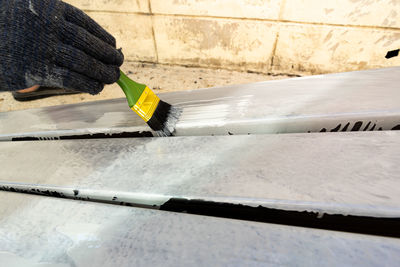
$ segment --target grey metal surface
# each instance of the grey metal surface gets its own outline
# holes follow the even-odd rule
[[[199,90],[162,94],[161,98],[183,109],[183,114],[176,128],[176,135],[217,135],[308,132],[366,130],[389,130],[400,127],[400,67],[390,68],[288,79],[289,80],[272,81]],[[13,112],[0,113],[0,140],[7,140],[20,136],[52,137],[100,133],[113,133],[149,131],[149,129],[128,107],[125,99],[110,100]]]
[[[400,131],[353,133],[262,135],[273,133],[398,129],[400,122],[400,67],[376,70],[319,76],[167,94],[161,98],[184,109],[175,135],[243,135],[218,137],[196,136],[191,137],[85,140],[36,142],[0,142],[0,180],[33,189],[56,190],[74,196],[93,196],[130,201],[143,201],[142,206],[159,206],[172,197],[180,197],[293,211],[316,211],[319,215],[330,214],[377,217],[381,220],[400,217]],[[190,215],[93,203],[0,192],[0,263],[5,265],[30,266],[47,264],[59,266],[206,265],[288,265],[312,266],[329,265],[392,266],[400,262],[400,239],[345,233]],[[56,138],[75,135],[129,133],[148,131],[147,126],[128,108],[124,99],[113,100],[0,114],[0,140],[9,140],[16,137]]]
[[[400,261],[400,240],[398,239],[302,228],[189,215],[150,210],[32,196],[0,192],[0,262],[2,266],[74,266],[239,266],[396,266]]]
[[[34,142],[0,142],[0,180],[9,182],[71,187],[78,189],[104,190],[112,192],[125,192],[175,196],[196,197],[200,199],[209,199],[218,198],[228,202],[261,204],[267,207],[277,207],[281,209],[312,210],[324,213],[333,213],[387,217],[400,217],[400,132],[394,131],[384,132],[308,134],[267,135],[216,137],[189,137],[88,140]]]

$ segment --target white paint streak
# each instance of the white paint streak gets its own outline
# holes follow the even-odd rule
[[[224,97],[203,101],[194,101],[182,102],[177,105],[185,104],[181,117],[176,126],[179,131],[177,134],[184,135],[185,129],[189,128],[208,127],[222,127],[232,120],[232,114],[238,114],[241,116],[245,116],[248,108],[251,107],[253,95],[246,95],[238,97]]]
[[[76,245],[83,245],[89,248],[98,248],[101,246],[100,243],[101,240],[98,233],[100,233],[101,228],[100,225],[95,224],[81,223],[77,223],[75,224],[69,224],[58,227],[56,230],[70,238],[74,243]]]
[[[29,0],[29,8],[32,12],[33,13],[37,16],[39,16],[37,12],[35,10],[31,0]]]

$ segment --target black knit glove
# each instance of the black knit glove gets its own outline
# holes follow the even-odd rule
[[[13,91],[27,88],[37,85],[61,88],[73,89],[92,94],[97,94],[104,88],[104,84],[110,84],[116,82],[119,77],[119,68],[123,62],[123,54],[116,49],[115,39],[93,20],[80,10],[59,0],[0,0],[0,90]]]

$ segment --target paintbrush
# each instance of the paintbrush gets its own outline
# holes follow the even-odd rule
[[[134,111],[149,125],[152,130],[156,131],[158,136],[170,136],[174,134],[176,124],[181,113],[180,109],[169,104],[163,101],[150,89],[146,85],[137,83],[129,78],[121,71],[119,80],[117,82],[124,92],[126,96],[130,108]]]

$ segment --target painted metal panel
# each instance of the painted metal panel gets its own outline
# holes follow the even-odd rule
[[[269,135],[234,136],[116,139],[33,142],[0,142],[0,180],[17,183],[36,184],[106,191],[110,194],[126,193],[149,194],[176,197],[185,197],[264,206],[272,208],[295,210],[309,210],[330,214],[334,213],[383,217],[400,217],[400,131],[384,131],[382,132]]]
[[[32,196],[0,192],[0,263],[5,266],[165,266],[289,266],[393,266],[400,262],[400,240],[398,239],[285,226],[181,214],[150,210]]]
[[[276,81],[272,81],[199,90],[162,94],[161,98],[184,109],[176,128],[176,136],[281,133],[310,132],[391,130],[400,128],[400,91],[398,87],[400,80],[400,67],[334,74],[314,76]],[[127,107],[125,99],[111,100],[4,113],[0,113],[0,140],[8,140],[20,136],[54,138],[65,136],[123,133],[129,133],[133,136],[150,129]]]

